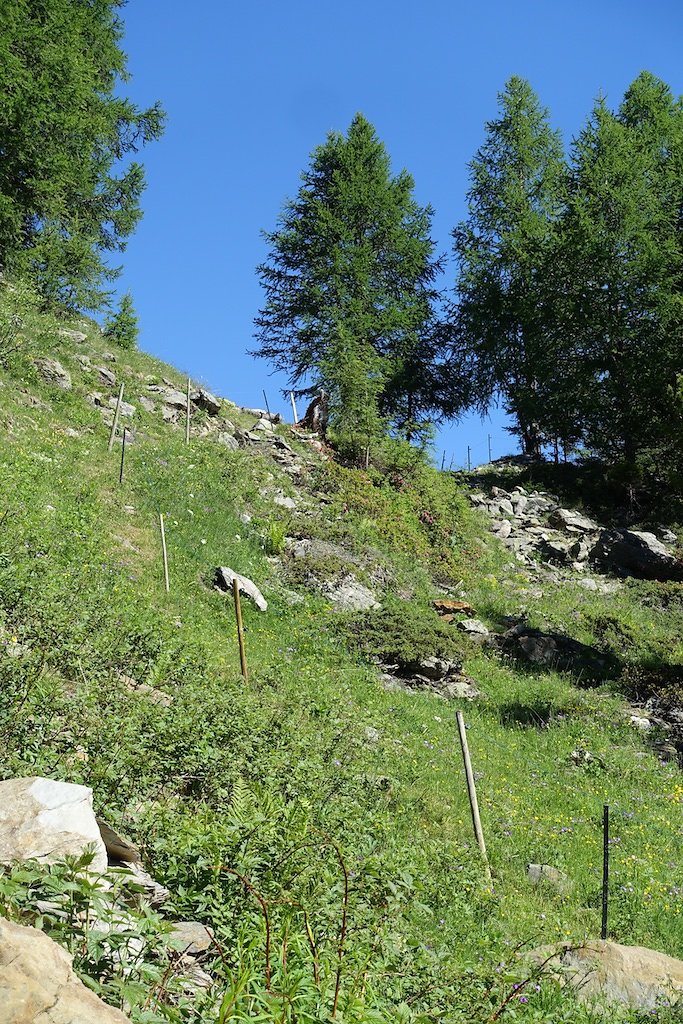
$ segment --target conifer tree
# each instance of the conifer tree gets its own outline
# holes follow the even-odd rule
[[[419,206],[413,197],[413,180],[405,170],[393,177],[387,152],[369,122],[360,114],[355,116],[346,135],[334,132],[313,153],[296,198],[286,203],[275,230],[265,235],[269,248],[268,258],[257,268],[266,299],[256,321],[259,356],[270,360],[304,396],[323,388],[330,394],[333,418],[355,419],[351,409],[370,403],[361,419],[378,425],[383,418],[410,432],[436,405],[430,381],[434,351],[430,342],[434,281],[439,268],[430,234],[431,209]]]
[[[48,299],[71,306],[98,308],[104,299],[102,284],[117,272],[106,264],[106,254],[122,250],[140,215],[140,197],[145,185],[142,165],[129,159],[143,144],[160,136],[163,117],[158,104],[143,111],[122,95],[119,87],[127,78],[125,55],[119,46],[124,32],[118,12],[124,0],[13,0],[0,6],[0,267],[5,271],[30,273]]]
[[[454,247],[458,265],[457,302],[454,313],[458,358],[468,366],[473,403],[483,412],[500,398],[514,419],[525,453],[538,457],[543,439],[544,385],[556,362],[557,333],[553,265],[559,219],[563,210],[566,174],[560,135],[551,129],[547,115],[527,81],[513,76],[499,97],[499,116],[487,124],[486,138],[470,166],[470,188],[468,194],[468,218],[454,230]]]
[[[139,332],[138,323],[138,318],[135,311],[131,294],[127,292],[122,298],[117,312],[109,317],[104,328],[103,335],[125,349],[135,349]]]

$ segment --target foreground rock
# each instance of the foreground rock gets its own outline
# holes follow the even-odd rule
[[[590,553],[590,558],[610,570],[644,579],[663,581],[683,580],[683,566],[652,533],[620,529],[602,531]]]
[[[585,1003],[595,1002],[620,1003],[630,1008],[652,1011],[683,999],[683,961],[643,947],[627,946],[608,941],[596,940],[577,949],[565,944],[558,948],[555,957],[551,946],[540,947],[530,953],[531,960],[540,965],[548,961],[544,969],[575,989],[579,1000]]]
[[[214,580],[214,584],[218,590],[232,592],[233,588],[233,580],[237,580],[240,592],[249,597],[260,611],[265,612],[268,606],[267,602],[258,588],[251,580],[234,572],[230,567],[218,567],[215,571]]]
[[[123,1013],[105,1004],[77,978],[72,969],[72,957],[45,934],[35,929],[15,924],[0,918],[0,1020],[9,1024],[126,1024],[130,1021]]]
[[[65,390],[71,389],[72,383],[70,373],[56,360],[45,357],[39,357],[33,360],[33,363],[41,377],[48,383]]]
[[[564,634],[543,631],[520,624],[499,635],[492,635],[488,644],[504,654],[542,668],[571,673],[585,682],[601,680],[617,674],[619,666],[615,658],[607,655]]]
[[[86,787],[44,778],[9,779],[0,783],[0,864],[35,859],[45,863],[53,863],[69,855],[80,856],[88,846],[96,850],[91,870],[105,872],[108,865],[107,854],[92,807],[92,791]]]

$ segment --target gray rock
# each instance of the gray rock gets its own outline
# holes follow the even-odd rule
[[[550,519],[551,524],[560,529],[571,532],[597,532],[600,528],[594,521],[573,510],[558,508],[551,514]]]
[[[528,498],[524,495],[520,493],[516,493],[511,499],[515,515],[520,518],[525,512],[528,505]]]
[[[106,822],[101,819],[96,819],[105,848],[109,859],[129,863],[138,863],[141,859],[139,848],[112,828]]]
[[[352,576],[348,576],[337,585],[328,586],[324,591],[325,596],[334,607],[336,611],[358,611],[374,609],[380,607],[375,595],[371,590],[359,582]]]
[[[683,579],[683,564],[669,552],[663,544],[651,533],[621,529],[602,531],[590,554],[591,559],[613,571],[638,578],[665,581],[679,581]]]
[[[462,631],[474,636],[489,637],[489,631],[485,624],[476,618],[469,618],[459,621],[457,624],[457,628]]]
[[[512,531],[512,526],[509,520],[504,519],[496,531],[496,535],[501,539],[505,540],[511,535]]]
[[[543,882],[549,883],[554,886],[560,889],[564,887],[567,881],[567,876],[560,870],[550,865],[529,863],[527,866],[527,878],[533,884],[537,885]]]
[[[215,570],[214,581],[216,588],[223,591],[232,593],[233,589],[233,580],[236,579],[238,583],[239,591],[249,597],[260,611],[265,612],[268,606],[267,602],[260,591],[252,581],[245,577],[236,573],[230,567],[219,567]]]
[[[178,410],[172,406],[168,405],[162,405],[162,416],[164,421],[168,423],[173,423],[177,422],[178,414]]]
[[[87,339],[87,335],[81,331],[62,328],[58,330],[58,335],[66,338],[77,343],[84,343]]]
[[[116,377],[114,373],[105,367],[95,367],[102,383],[112,386],[116,386]]]
[[[169,406],[177,410],[185,410],[187,405],[187,395],[173,388],[154,386],[150,386],[147,390],[158,392],[164,405]]]
[[[42,378],[48,383],[63,390],[70,390],[72,385],[70,373],[56,360],[46,357],[38,357],[33,360],[33,364]]]
[[[145,396],[139,396],[138,400],[140,404],[145,411],[149,413],[154,413],[156,408],[155,402]]]
[[[111,362],[115,362],[117,358],[115,354],[108,351],[101,354],[101,358],[105,361]]]
[[[198,921],[181,921],[174,924],[169,936],[169,941],[174,948],[189,956],[195,957],[208,950],[213,942],[213,930]]]
[[[408,671],[413,675],[420,675],[430,680],[440,680],[450,673],[458,671],[458,666],[452,661],[434,656],[429,656],[417,662],[411,663],[407,666]]]
[[[659,529],[659,536],[661,540],[664,544],[671,545],[677,544],[678,539],[676,534],[672,531],[667,528],[663,527]]]
[[[498,502],[498,507],[501,513],[504,513],[511,516],[515,515],[513,506],[511,500],[504,498]]]
[[[192,391],[190,396],[193,404],[207,412],[211,416],[215,416],[220,413],[222,404],[221,400],[206,389],[202,387],[198,387]]]
[[[282,491],[278,491],[272,498],[274,504],[278,505],[280,507],[291,510],[297,508],[297,503],[292,497],[285,495]]]
[[[544,559],[550,562],[561,564],[565,564],[569,559],[569,549],[567,544],[560,541],[548,540],[543,540],[539,546],[539,551]]]
[[[72,968],[72,956],[42,931],[10,922],[0,917],[0,1015],[5,1024],[130,1024],[129,1018],[118,1010],[105,1004],[77,978]]]
[[[153,907],[161,906],[170,899],[171,893],[167,888],[155,880],[139,863],[129,862],[123,862],[120,869],[125,872],[125,877],[129,878],[133,885],[143,890],[144,899]]]
[[[577,585],[588,591],[597,592],[599,588],[597,583],[594,579],[590,578],[585,578],[577,581]]]
[[[216,439],[218,443],[231,450],[239,450],[239,444],[237,438],[228,432],[223,431],[218,434]]]
[[[108,864],[106,850],[92,808],[92,790],[86,787],[45,778],[31,777],[10,779],[0,783],[0,862],[5,864],[32,859],[51,864],[69,855],[80,856],[88,846],[94,848],[95,854],[91,867],[92,871],[105,872]]]
[[[618,660],[576,640],[563,634],[550,632],[546,633],[526,626],[522,623],[499,635],[492,635],[489,639],[489,644],[503,653],[542,668],[571,673],[578,676],[583,682],[590,682],[616,676],[619,670]]]
[[[119,409],[120,415],[124,417],[131,417],[135,414],[136,410],[135,406],[123,400],[120,402]],[[116,409],[118,398],[111,396],[107,403],[110,408]]]
[[[637,946],[627,946],[604,940],[594,940],[578,948],[569,943],[564,943],[558,947],[546,946],[537,948],[530,953],[531,960],[539,966],[545,964],[544,970],[575,989],[577,998],[583,1003],[601,1002],[622,1004],[632,1009],[651,1011],[661,1010],[664,1006],[677,1004],[683,997],[683,962],[660,952]],[[553,958],[554,949],[558,950]]]

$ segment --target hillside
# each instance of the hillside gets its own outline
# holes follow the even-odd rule
[[[589,1022],[599,1017],[550,980],[538,980],[519,956],[522,948],[599,936],[603,804],[610,804],[612,825],[610,937],[683,957],[683,780],[668,712],[681,706],[683,586],[552,567],[528,550],[520,561],[491,530],[491,516],[468,482],[426,467],[406,449],[387,450],[368,473],[342,467],[316,438],[200,392],[194,396],[190,445],[185,445],[184,375],[144,354],[112,347],[91,321],[62,322],[23,306],[22,292],[3,284],[1,297],[0,472],[0,769],[3,779],[39,775],[92,787],[96,813],[140,847],[145,867],[171,894],[159,911],[138,904],[118,952],[79,923],[78,908],[114,897],[78,878],[78,868],[12,867],[0,880],[0,912],[13,920],[34,921],[74,951],[78,972],[134,1021],[321,1020],[474,1022],[500,1019]],[[563,634],[598,651],[604,672],[518,663],[436,614],[436,600],[464,601],[491,633],[516,626]],[[216,936],[202,963],[209,989],[178,983],[162,936],[174,920],[204,921]],[[249,681],[241,679],[232,596],[213,586],[220,565],[253,580],[268,603],[264,613],[243,597]],[[487,880],[473,839],[455,713],[464,710],[492,876]],[[107,451],[114,404],[122,382],[127,445],[120,484],[121,438]],[[528,863],[550,865],[567,877],[534,885],[527,876]],[[158,513],[165,519],[171,590],[164,589]],[[510,468],[484,480],[511,491],[517,480]],[[53,906],[59,892],[71,893],[68,921]],[[651,1013],[613,1011],[612,1019],[653,1020]],[[677,1011],[660,1010],[656,1020],[678,1021]]]

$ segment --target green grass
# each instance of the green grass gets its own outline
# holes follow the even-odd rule
[[[486,882],[472,836],[455,719],[455,706],[427,695],[384,692],[368,656],[323,597],[303,589],[303,604],[288,604],[288,583],[268,556],[280,554],[286,530],[339,542],[358,554],[374,551],[392,569],[382,604],[410,618],[405,644],[428,655],[440,626],[429,604],[444,584],[459,584],[489,626],[524,609],[532,625],[565,629],[578,639],[613,649],[629,666],[681,662],[680,612],[664,590],[639,585],[602,597],[567,584],[533,599],[517,565],[490,538],[456,482],[432,469],[397,466],[370,475],[318,462],[303,491],[324,490],[329,505],[306,496],[298,512],[279,510],[262,491],[291,484],[271,460],[250,450],[229,451],[207,437],[185,446],[183,431],[138,408],[122,487],[118,483],[119,447],[107,454],[108,429],[85,397],[92,390],[115,394],[79,368],[77,352],[96,357],[110,345],[89,325],[88,342],[78,347],[57,335],[58,323],[32,312],[26,344],[0,372],[3,502],[0,514],[0,771],[2,777],[42,774],[92,786],[97,811],[140,843],[151,871],[175,894],[165,916],[211,922],[219,940],[213,996],[176,1006],[159,991],[126,997],[98,958],[76,962],[112,1002],[128,1000],[134,1021],[216,1019],[211,1000],[223,1005],[221,1020],[320,1020],[329,1018],[335,997],[344,906],[348,920],[338,981],[338,1021],[464,1022],[489,1020],[526,972],[513,951],[519,945],[595,936],[599,932],[602,805],[609,802],[613,820],[611,935],[683,957],[683,899],[676,886],[683,866],[682,777],[677,767],[661,763],[625,718],[617,683],[587,691],[557,673],[530,673],[458,641],[466,670],[486,697],[464,706],[493,878]],[[249,687],[240,678],[232,601],[210,585],[216,565],[228,565],[256,581],[270,603],[265,615],[243,602],[250,673]],[[527,985],[528,1003],[511,997],[502,1016],[531,1021],[588,1021],[594,1018],[549,983]],[[112,367],[135,405],[147,373],[183,384],[182,375],[143,354],[119,351]],[[59,358],[73,375],[73,390],[64,393],[41,383],[30,363],[31,349]],[[6,914],[26,915],[41,883],[14,877],[0,893]],[[526,880],[527,862],[552,863],[570,876],[566,890],[533,889]],[[262,913],[242,881],[226,869],[240,873],[270,905],[272,979],[266,986]],[[158,513],[165,513],[172,591],[163,592]],[[122,675],[161,689],[174,699],[167,708],[130,689]],[[368,614],[362,635],[380,637],[383,619]],[[311,452],[283,426],[277,430],[306,458]],[[254,421],[228,406],[229,419],[247,428]],[[590,750],[594,760],[576,766],[571,754]],[[49,407],[27,405],[24,389]]]

